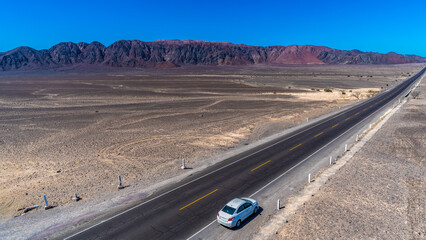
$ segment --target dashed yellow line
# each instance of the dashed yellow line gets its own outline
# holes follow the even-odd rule
[[[270,162],[272,161],[270,160],[262,164],[251,170],[252,171],[253,171],[261,167]]]
[[[345,119],[345,121],[349,120],[351,117],[349,117]]]
[[[289,151],[291,151],[298,147],[302,145],[303,144],[298,144],[298,145],[290,149]]]
[[[219,190],[217,189],[215,189],[215,190],[207,194],[202,197],[201,197],[198,199],[194,201],[179,209],[180,210],[182,210],[187,207],[206,197],[211,194]]]
[[[325,132],[322,132],[318,134],[313,137],[315,138],[319,136]]]
[[[333,128],[339,125],[339,123],[338,123],[333,126],[331,127]]]
[[[359,112],[355,114],[355,115],[359,115]]]

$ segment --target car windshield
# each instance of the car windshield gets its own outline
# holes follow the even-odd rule
[[[222,211],[231,215],[235,212],[236,209],[226,205],[222,210]]]

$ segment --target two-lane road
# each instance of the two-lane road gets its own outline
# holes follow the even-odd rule
[[[319,122],[301,129],[290,136],[285,136],[217,164],[161,192],[157,193],[133,207],[125,211],[96,223],[69,236],[69,239],[182,239],[190,236],[215,219],[217,211],[232,198],[240,196],[252,196],[266,185],[329,143],[383,106],[406,90],[415,80],[425,72],[426,67],[418,73],[392,89],[353,107]]]

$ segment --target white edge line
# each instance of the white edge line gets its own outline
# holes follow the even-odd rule
[[[186,239],[188,240],[194,237],[199,234],[199,233],[203,231],[211,225],[217,221],[215,220],[213,220],[213,221],[204,227],[194,234],[188,238]]]
[[[304,162],[323,149],[348,132],[363,122],[366,121],[367,118],[365,118],[340,135],[321,148],[316,151],[294,166],[289,169],[276,178],[271,181],[267,184],[254,193],[249,196],[250,197],[252,197],[261,191],[292,170],[302,163]],[[204,230],[216,221],[217,220],[215,220],[210,223],[194,234],[188,238],[186,239],[188,240],[194,237],[198,234]],[[383,108],[389,104],[385,104],[385,105],[378,109],[376,112],[380,111]]]
[[[63,239],[69,239],[80,234],[101,224],[121,215],[141,206],[152,201],[169,193],[185,186],[191,183],[207,176],[222,169],[238,162],[257,153],[274,146],[282,142],[287,140],[295,135],[292,135],[271,145],[269,145],[251,154],[239,159],[220,168],[210,172],[191,181],[179,186],[164,193],[160,195],[145,202],[139,204],[133,207],[102,221]],[[355,105],[348,109],[344,110],[339,114],[334,116],[333,119],[348,112],[354,107],[358,107],[364,104],[366,104],[378,98],[378,95],[376,97],[367,101],[362,104],[358,105],[359,106]],[[331,142],[321,148],[308,157],[308,158],[322,149],[328,145],[354,127],[361,123],[365,119],[360,122],[340,135]],[[319,122],[312,126],[296,134],[300,134],[309,130],[323,123],[323,121],[319,121]],[[277,179],[303,162],[308,159],[306,158],[278,177]],[[270,183],[251,195],[252,196],[273,182]],[[192,238],[194,235],[188,238],[188,239]],[[386,103],[382,108],[387,105]],[[213,222],[208,225],[211,225],[214,221]],[[272,180],[275,181],[276,179]]]

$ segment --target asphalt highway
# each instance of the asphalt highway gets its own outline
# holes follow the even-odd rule
[[[174,185],[143,200],[135,206],[115,215],[109,217],[86,228],[77,230],[67,239],[186,239],[211,222],[216,219],[217,212],[229,201],[235,197],[250,196],[276,178],[325,145],[392,100],[398,97],[419,77],[426,71],[424,67],[420,72],[406,80],[390,90],[321,121],[305,127],[290,136],[285,136],[228,159],[204,170]]]

